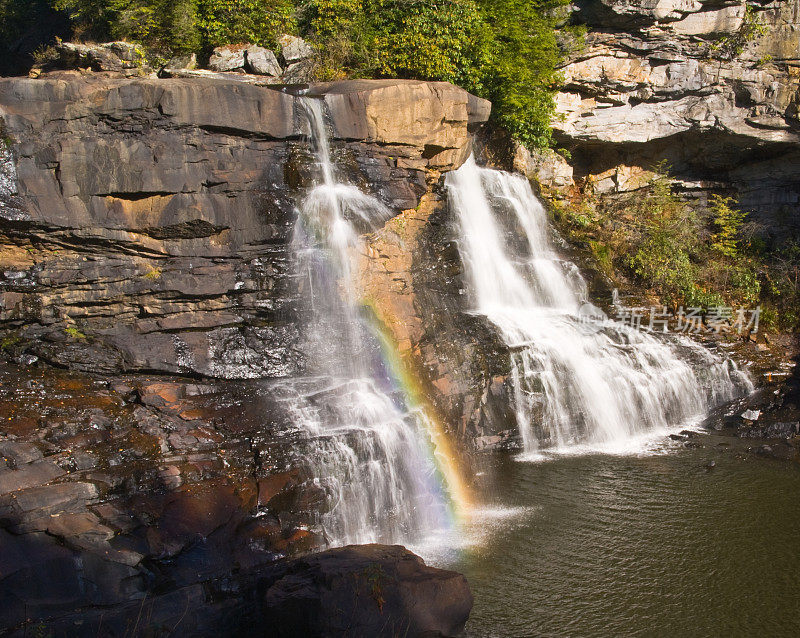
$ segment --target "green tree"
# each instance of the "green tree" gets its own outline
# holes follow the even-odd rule
[[[488,61],[487,46],[490,35],[480,13],[478,5],[474,0],[379,0],[371,4],[372,11],[378,18],[376,45],[381,54],[380,71],[383,76],[449,81],[473,90],[479,90],[485,65]]]
[[[738,257],[739,234],[747,214],[736,209],[731,205],[736,203],[734,197],[724,197],[715,194],[711,196],[710,209],[715,230],[712,236],[711,247],[722,255],[733,258]]]
[[[197,24],[197,0],[110,0],[111,32],[112,37],[140,42],[153,51],[164,54],[197,51],[201,45],[200,34]]]
[[[550,120],[554,113],[553,95],[559,78],[556,70],[561,58],[556,32],[560,7],[567,4],[567,0],[479,0],[484,19],[492,27],[493,37],[490,50],[490,59],[484,81],[483,96],[493,101],[494,118],[515,137],[530,147],[544,147],[550,144]]]
[[[290,0],[199,0],[198,9],[198,24],[206,49],[226,44],[251,43],[273,48],[277,46],[277,39],[280,34],[294,32],[294,6]]]

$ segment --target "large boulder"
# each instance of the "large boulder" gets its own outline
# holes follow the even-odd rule
[[[263,47],[251,46],[246,49],[245,54],[246,67],[249,72],[260,75],[264,75],[276,77],[281,75],[283,71],[273,51]]]
[[[422,559],[400,546],[365,545],[343,547],[296,560],[285,575],[267,590],[264,600],[266,618],[272,621],[275,636],[282,638],[306,638],[342,636],[456,636],[463,630],[473,604],[473,597],[463,574],[426,566]]]
[[[209,60],[209,67],[212,71],[221,72],[238,70],[245,68],[245,53],[246,47],[242,46],[230,46],[215,47]]]
[[[288,64],[295,63],[310,58],[314,53],[313,48],[303,39],[299,37],[286,34],[279,38],[279,43],[281,46],[281,55]]]

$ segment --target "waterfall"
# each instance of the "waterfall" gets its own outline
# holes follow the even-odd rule
[[[515,410],[525,452],[531,454],[544,449],[563,450],[579,444],[612,444],[697,419],[715,404],[752,390],[751,380],[732,363],[688,339],[655,335],[615,322],[586,322],[586,316],[602,314],[587,301],[587,286],[574,263],[561,259],[553,248],[546,213],[524,177],[479,167],[470,158],[461,168],[446,177],[449,199],[458,219],[461,255],[466,266],[469,289],[475,310],[496,325],[510,351]]]
[[[333,544],[380,542],[389,543],[412,543],[447,526],[448,512],[425,434],[424,416],[407,406],[402,393],[395,390],[381,360],[379,343],[362,316],[353,270],[355,256],[361,245],[360,234],[376,229],[392,215],[381,202],[339,179],[330,152],[323,101],[303,97],[298,101],[311,128],[311,141],[316,153],[317,181],[300,206],[293,242],[304,310],[303,349],[307,360],[308,376],[294,380],[282,390],[289,415],[303,432],[306,464],[325,500],[319,523]]]

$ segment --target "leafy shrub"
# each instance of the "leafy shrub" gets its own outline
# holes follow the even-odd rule
[[[586,247],[601,271],[612,278],[632,280],[666,304],[700,307],[731,305],[752,307],[765,300],[761,285],[768,270],[765,258],[753,254],[751,241],[744,241],[742,232],[746,215],[737,209],[735,199],[728,197],[712,196],[708,210],[694,209],[673,192],[665,164],[657,166],[648,189],[619,199],[600,202],[586,200],[566,207],[561,205],[554,218],[572,242]]]
[[[377,72],[379,64],[374,21],[361,0],[314,0],[301,12],[299,21],[302,32],[314,42],[317,52],[317,58],[313,73],[317,80],[325,81],[350,77],[373,77]]]
[[[480,87],[482,75],[488,62],[488,31],[475,0],[380,0],[372,5],[378,19],[376,45],[381,54],[379,71],[384,76],[448,81],[473,89]]]
[[[295,28],[293,19],[294,7],[290,0],[198,0],[198,25],[203,37],[204,44],[207,49],[226,44],[250,43],[273,48],[277,47],[277,39],[280,34],[293,32]]]

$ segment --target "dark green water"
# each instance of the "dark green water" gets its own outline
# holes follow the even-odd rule
[[[800,636],[800,470],[796,465],[758,458],[738,459],[733,453],[679,449],[667,454],[639,457],[596,455],[563,457],[532,464],[499,458],[499,506],[528,508],[509,518],[493,518],[494,533],[466,551],[447,565],[466,574],[476,600],[467,631],[470,638],[544,636]],[[713,458],[717,466],[709,472],[704,466]]]

